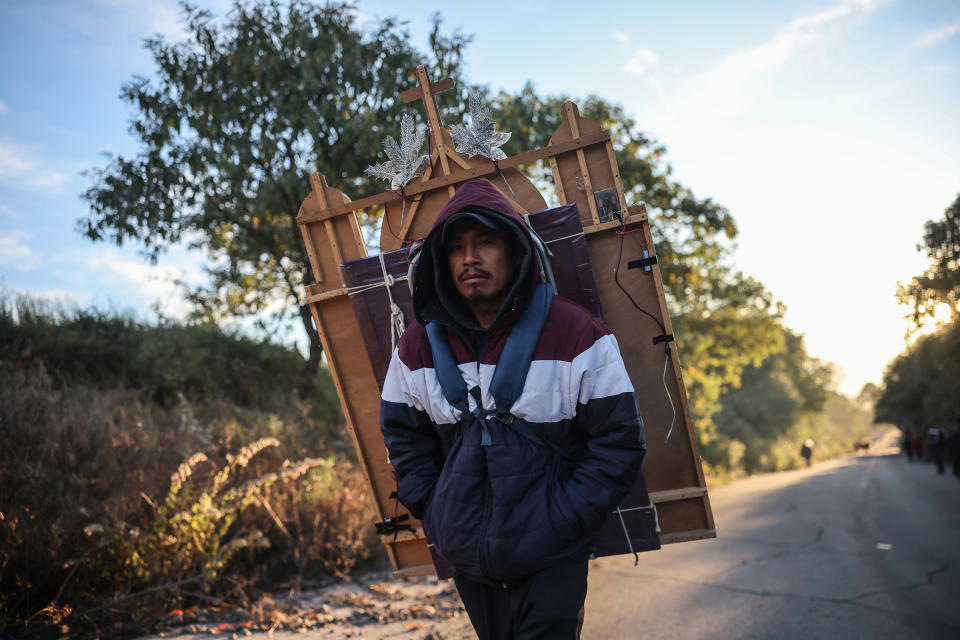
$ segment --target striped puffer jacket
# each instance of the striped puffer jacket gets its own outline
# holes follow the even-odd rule
[[[461,422],[461,413],[445,399],[435,372],[429,340],[423,325],[414,322],[401,337],[390,364],[381,398],[381,429],[399,480],[399,500],[423,523],[426,535],[440,555],[466,576],[508,583],[587,550],[607,515],[631,488],[645,452],[644,432],[635,397],[614,337],[602,322],[574,303],[555,296],[521,393],[510,414],[527,422],[540,436],[569,453],[566,457],[495,419],[490,424],[491,444],[481,446],[479,423],[470,416]],[[493,326],[478,358],[456,331],[448,329],[451,350],[468,387],[479,385],[485,409],[496,409],[490,385],[497,364],[512,323],[510,316]]]

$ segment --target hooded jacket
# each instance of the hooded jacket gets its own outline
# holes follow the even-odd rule
[[[441,211],[424,242],[412,283],[416,322],[405,331],[392,356],[381,397],[381,430],[399,482],[398,499],[419,519],[436,551],[464,575],[500,583],[515,581],[587,550],[604,520],[633,485],[645,451],[644,432],[633,390],[613,335],[593,314],[565,299],[554,296],[520,395],[509,411],[554,448],[525,436],[504,419],[487,421],[489,444],[481,444],[480,421],[456,409],[442,394],[425,325],[431,321],[445,327],[454,359],[468,387],[478,386],[484,410],[497,409],[490,385],[497,367],[512,364],[499,362],[508,335],[527,305],[541,275],[528,226],[508,201],[486,180],[465,182]],[[462,211],[480,215],[507,235],[520,252],[517,272],[499,314],[485,333],[454,286],[442,244],[443,225]]]

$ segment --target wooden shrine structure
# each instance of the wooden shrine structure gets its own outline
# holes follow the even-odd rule
[[[494,162],[481,156],[465,157],[455,152],[452,138],[440,119],[434,94],[454,87],[451,78],[432,83],[423,65],[415,69],[418,85],[400,94],[403,103],[422,101],[428,123],[430,163],[423,176],[407,183],[402,195],[389,191],[354,201],[315,173],[309,177],[312,190],[302,203],[298,217],[315,283],[307,287],[307,300],[324,349],[360,463],[370,483],[381,518],[388,522],[395,516],[394,481],[379,427],[379,386],[340,265],[368,256],[355,212],[383,206],[386,212],[380,238],[381,254],[401,248],[403,239],[426,237],[437,214],[463,181],[486,177],[525,215],[547,209],[543,196],[516,167],[547,158],[560,204],[576,204],[593,271],[603,319],[615,334],[637,394],[646,430],[648,452],[642,468],[651,503],[655,506],[660,544],[716,537],[716,531],[691,420],[660,273],[645,206],[628,206],[609,131],[581,115],[573,102],[563,104],[562,122],[547,146]],[[435,570],[419,522],[410,519],[404,531],[388,531],[381,534],[396,575],[415,575]],[[636,307],[646,310],[654,319],[642,315]]]

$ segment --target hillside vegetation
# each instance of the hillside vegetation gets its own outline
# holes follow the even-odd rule
[[[213,325],[154,325],[91,310],[68,309],[8,295],[0,299],[0,505],[0,636],[58,624],[57,631],[96,630],[103,620],[132,620],[197,603],[244,602],[264,580],[313,581],[344,574],[379,548],[373,537],[375,515],[362,474],[356,467],[329,373],[322,369],[308,394],[297,393],[304,360],[295,350],[223,332]]]

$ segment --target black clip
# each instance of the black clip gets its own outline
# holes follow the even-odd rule
[[[402,514],[397,517],[384,517],[381,522],[375,523],[375,525],[378,535],[397,535],[401,530],[413,531],[413,527],[408,524],[399,524],[409,519],[409,514]]]
[[[651,266],[658,263],[658,259],[656,255],[651,257],[649,257],[628,262],[627,267],[628,269],[643,268],[647,271],[649,271]]]
[[[666,342],[674,342],[674,334],[662,334],[653,338],[653,343],[654,345]]]

